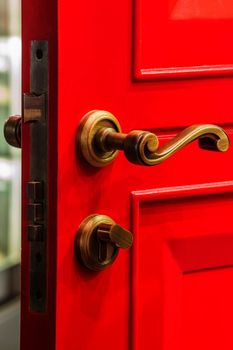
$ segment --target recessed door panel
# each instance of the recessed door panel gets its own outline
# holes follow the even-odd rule
[[[182,335],[182,343],[183,349],[188,349],[193,350],[199,348],[200,350],[211,349],[217,350],[222,349],[227,350],[233,348],[232,325],[232,320],[233,306],[232,297],[233,289],[231,281],[233,277],[233,271],[232,267],[226,267],[217,269],[200,271],[199,273],[192,273],[183,275],[182,284],[182,325],[181,329]],[[171,343],[167,349],[175,349]],[[176,349],[182,349],[181,346]],[[167,333],[167,340],[169,338]]]
[[[136,78],[141,79],[151,79],[171,77],[180,77],[208,75],[225,75],[233,72],[233,60],[232,51],[229,44],[231,40],[231,33],[233,29],[233,8],[230,0],[219,1],[203,0],[168,0],[161,2],[156,2],[152,0],[136,0],[135,5],[135,73]]]
[[[133,193],[133,208],[134,240],[132,272],[133,277],[132,294],[132,341],[134,350],[141,350],[146,348],[171,350],[190,349],[207,349],[207,344],[211,344],[211,349],[218,349],[221,343],[223,349],[229,349],[229,344],[233,344],[233,340],[228,326],[233,308],[231,294],[232,288],[231,279],[233,275],[233,227],[231,216],[233,202],[232,185],[222,183],[220,187],[215,184],[158,189]],[[222,324],[222,320],[227,323],[226,328]],[[227,190],[232,193],[225,193]]]

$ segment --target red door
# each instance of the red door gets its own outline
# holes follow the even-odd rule
[[[47,121],[48,131],[45,141],[38,150],[48,142],[44,182],[46,197],[46,244],[28,239],[27,231],[29,225],[26,206],[33,199],[26,192],[27,182],[40,181],[39,175],[30,173],[32,141],[29,134],[33,124],[27,124],[24,115],[22,148],[23,154],[23,219],[22,242],[22,304],[21,349],[92,350],[144,350],[151,349],[166,350],[197,349],[226,350],[233,349],[232,325],[233,301],[233,225],[232,216],[233,194],[232,147],[226,152],[212,152],[222,143],[225,151],[227,141],[221,129],[205,126],[212,123],[223,128],[231,140],[233,117],[232,99],[233,83],[233,52],[231,41],[233,26],[233,9],[231,0],[216,1],[172,0],[159,1],[145,0],[125,1],[91,0],[87,1],[23,0],[23,92],[41,93],[30,87],[30,50],[32,40],[48,42],[36,51],[36,62],[47,63],[48,85],[43,93],[48,99]],[[163,148],[156,153],[153,142],[143,148],[144,156],[137,154],[143,147],[135,137],[129,143],[128,158],[137,158],[137,163],[154,162],[156,157],[162,163],[154,166],[139,165],[130,162],[121,150],[116,158],[107,166],[96,167],[85,161],[77,144],[77,129],[83,116],[94,109],[111,112],[118,120],[124,133],[128,134],[132,130],[143,130],[157,135]],[[82,221],[93,214],[106,215],[133,234],[133,245],[131,249],[121,249],[114,263],[101,271],[92,271],[79,264],[74,249],[75,236]],[[92,143],[89,150],[86,134],[80,142],[88,154],[96,150],[100,158],[113,153],[114,143],[126,148],[123,135],[118,143],[115,135],[102,135],[107,130],[101,130],[102,139]],[[37,249],[45,256],[45,281],[40,274],[40,255]],[[203,127],[189,129],[174,142],[173,137],[186,127],[199,124]],[[109,243],[105,243],[98,247],[101,260]],[[190,143],[191,139],[201,138],[200,145],[212,149],[207,151],[200,148],[197,141]],[[30,108],[26,106],[24,112],[27,118]],[[44,297],[44,308],[39,302]],[[186,146],[176,152],[181,145]]]

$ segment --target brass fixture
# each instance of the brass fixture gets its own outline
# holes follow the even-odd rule
[[[17,148],[21,148],[21,126],[22,120],[21,116],[17,115],[13,116],[12,116],[7,119],[4,125],[4,136],[7,143],[12,146]]]
[[[23,97],[23,118],[19,115],[11,116],[7,119],[4,125],[4,135],[6,142],[10,145],[14,147],[21,148],[21,129],[22,123],[29,123],[31,124],[39,121],[44,123],[44,118],[46,102],[46,94],[36,95],[32,93],[24,94]]]
[[[156,135],[147,131],[134,130],[127,134],[121,133],[121,128],[117,119],[110,113],[106,111],[94,110],[86,114],[81,121],[77,133],[76,141],[78,149],[89,164],[96,167],[102,167],[112,162],[115,158],[119,150],[123,150],[127,159],[131,162],[136,164],[150,166],[158,164],[162,162],[189,143],[197,139],[199,143],[199,147],[206,150],[225,152],[229,147],[229,139],[225,131],[220,127],[212,124],[194,125],[186,128],[163,146],[158,149],[159,143]]]
[[[132,233],[118,225],[109,217],[105,215],[94,214],[83,220],[79,227],[75,240],[75,251],[78,261],[87,268],[94,271],[99,271],[105,269],[114,262],[118,254],[120,248],[126,249],[131,247],[133,239]]]

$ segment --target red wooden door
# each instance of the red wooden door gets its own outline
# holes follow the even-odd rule
[[[190,144],[159,165],[148,167],[129,163],[122,151],[110,165],[100,168],[91,167],[75,153],[76,131],[82,117],[91,110],[107,110],[117,117],[125,134],[132,130],[146,130],[157,134],[161,143],[166,143],[184,128],[194,124],[216,124],[225,129],[231,140],[233,120],[232,96],[233,86],[233,52],[231,41],[233,26],[233,13],[231,0],[216,1],[172,0],[159,1],[145,0],[125,1],[91,0],[87,1],[23,0],[23,92],[29,92],[30,40],[47,40],[49,57],[48,213],[47,295],[45,312],[32,312],[29,307],[30,271],[30,251],[26,233],[28,222],[26,214],[27,195],[25,186],[29,180],[29,125],[23,124],[23,219],[22,242],[22,304],[21,349],[91,350],[144,350],[149,349],[178,350],[195,349],[228,350],[233,348],[232,326],[233,302],[233,223],[232,219],[233,187],[232,147],[226,153],[201,151],[196,141]],[[75,261],[74,240],[79,224],[88,216],[97,213],[107,215],[134,234],[132,250],[122,250],[112,266],[101,272],[90,272]]]

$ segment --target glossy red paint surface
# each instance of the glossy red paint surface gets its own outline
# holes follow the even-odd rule
[[[166,0],[162,2],[156,2],[152,0],[135,0],[135,23],[136,23],[134,35],[135,52],[135,76],[139,79],[157,79],[174,77],[226,75],[233,72],[233,64],[232,50],[230,45],[225,44],[230,41],[231,33],[230,29],[233,25],[233,7],[230,0],[216,1],[204,0],[206,1],[192,0]]]
[[[232,289],[232,259],[229,248],[232,244],[233,230],[231,217],[233,169],[231,165],[233,152],[232,148],[224,154],[200,150],[196,143],[190,145],[162,164],[155,167],[147,168],[129,164],[122,153],[108,168],[94,169],[86,165],[75,153],[75,133],[80,120],[84,114],[93,109],[103,109],[112,112],[119,120],[125,132],[135,129],[146,129],[159,134],[161,143],[166,142],[185,126],[200,123],[215,123],[225,128],[232,139],[233,114],[232,103],[233,78],[229,75],[216,76],[215,64],[226,68],[233,63],[233,50],[227,39],[233,28],[231,12],[228,18],[218,18],[218,11],[212,7],[216,18],[206,20],[202,18],[208,29],[211,21],[220,26],[226,49],[215,61],[207,61],[209,78],[192,79],[186,71],[181,72],[185,79],[178,79],[172,74],[169,81],[151,77],[151,82],[135,80],[134,73],[137,66],[133,49],[137,48],[134,35],[147,23],[138,23],[136,15],[144,22],[144,13],[139,0],[135,2],[121,0],[114,4],[106,0],[58,2],[58,23],[56,27],[56,2],[50,1],[49,10],[44,15],[44,26],[40,26],[37,7],[45,10],[48,3],[43,0],[32,5],[30,1],[24,0],[23,12],[29,11],[31,16],[24,17],[24,57],[28,57],[29,45],[28,39],[49,39],[51,46],[50,107],[51,119],[50,138],[51,142],[50,189],[50,220],[49,269],[48,273],[49,287],[48,313],[44,316],[33,315],[28,312],[28,284],[27,241],[23,241],[23,286],[22,350],[32,349],[107,350],[181,349],[208,348],[225,350],[232,346],[230,331],[233,304],[230,297]],[[107,270],[99,273],[88,272],[76,263],[73,248],[74,239],[78,226],[84,218],[93,213],[109,215],[118,223],[134,232],[135,242],[131,251],[121,251],[113,266]],[[197,37],[194,53],[189,57],[180,37],[173,38],[173,46],[180,49],[179,56],[184,57],[183,66],[198,65],[202,56],[203,38],[202,29],[187,17],[187,25]],[[157,50],[154,38],[154,30],[144,33],[142,40],[151,43],[150,50],[153,63]],[[163,8],[150,1],[144,1],[142,6],[148,6],[146,13],[155,13],[155,22]],[[170,28],[165,21],[162,45],[169,51]],[[23,186],[27,180],[27,169],[29,161],[26,155],[27,142],[25,129]],[[184,30],[182,37],[192,48],[190,33]],[[141,62],[148,59],[149,52],[140,50]],[[24,61],[24,79],[27,90],[28,68]],[[210,32],[210,52],[217,51],[211,45],[215,42]],[[55,338],[49,336],[48,324],[55,333]],[[205,1],[206,8],[211,9],[212,1]],[[223,4],[226,11],[230,5],[226,0]],[[56,56],[56,41],[58,37],[58,56]],[[196,6],[201,6],[201,2],[195,2]],[[165,56],[164,67],[168,63]]]
[[[233,259],[232,251],[233,247],[232,223],[231,216],[233,201],[233,182],[227,182],[155,189],[147,191],[136,191],[132,192],[133,212],[134,244],[132,270],[132,337],[133,349],[140,350],[145,348],[160,349],[210,349],[228,348],[232,346],[231,327],[230,320],[233,306],[231,298],[231,292],[233,287],[231,282]]]

